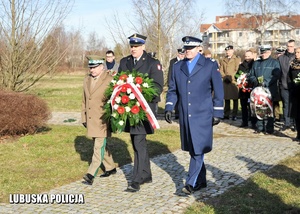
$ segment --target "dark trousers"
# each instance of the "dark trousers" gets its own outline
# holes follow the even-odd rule
[[[244,125],[248,125],[248,121],[250,109],[250,106],[248,102],[248,98],[241,98],[240,100],[242,115],[242,122]]]
[[[206,183],[206,170],[204,162],[204,154],[200,155],[191,155],[190,160],[188,175],[186,179],[186,184],[188,184],[194,187],[201,184]]]
[[[261,131],[261,132],[265,131],[269,133],[273,133],[274,131],[274,118],[272,117],[268,117],[267,119],[259,120],[257,120],[256,127],[257,125],[257,130]]]
[[[229,117],[230,113],[230,100],[225,100],[224,113],[224,117]],[[237,116],[238,106],[238,99],[233,99],[233,106],[232,113],[232,117],[236,117]]]
[[[249,98],[240,98],[241,109],[242,113],[242,122],[244,125],[248,125],[249,117],[251,122],[252,127],[253,129],[256,125],[257,118],[256,117],[252,117],[251,114],[250,103],[248,101]]]
[[[285,126],[289,126],[291,125],[290,122],[290,118],[288,117],[289,113],[289,91],[286,89],[281,88],[281,95],[283,107],[283,111],[284,123]]]
[[[131,139],[134,151],[134,160],[133,173],[132,182],[142,183],[145,179],[151,178],[152,176],[150,165],[150,161],[147,148],[146,134],[131,134]]]

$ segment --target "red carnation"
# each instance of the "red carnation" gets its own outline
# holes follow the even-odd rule
[[[117,111],[119,114],[123,114],[125,112],[125,108],[123,106],[119,106],[117,110]]]
[[[121,91],[122,92],[124,92],[124,94],[127,90],[127,85],[125,83],[123,86],[122,84]]]
[[[121,100],[123,104],[125,104],[129,102],[129,97],[125,95],[123,96],[122,96]]]
[[[143,80],[141,77],[136,77],[135,80],[137,84],[142,84]]]
[[[136,106],[136,105],[132,107],[131,110],[132,113],[135,114],[139,113],[140,110],[138,106]]]
[[[120,76],[119,79],[120,80],[126,81],[125,80],[129,77],[125,74],[124,74]]]

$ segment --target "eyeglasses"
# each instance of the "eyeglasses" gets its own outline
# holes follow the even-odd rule
[[[106,56],[106,58],[113,58],[115,56]]]

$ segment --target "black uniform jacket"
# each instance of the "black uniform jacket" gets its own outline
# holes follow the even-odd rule
[[[154,97],[152,101],[148,103],[153,113],[156,114],[157,103],[160,101],[160,95],[163,89],[164,79],[163,81],[163,76],[162,67],[159,61],[159,60],[156,59],[148,55],[146,51],[144,51],[143,54],[134,67],[134,63],[132,55],[130,55],[121,59],[118,71],[120,71],[118,72],[130,70],[129,71],[135,70],[141,73],[147,73],[154,81],[155,86],[158,90],[158,96]],[[131,127],[129,126],[128,122],[128,120],[125,128],[125,132],[129,132],[132,134],[151,134],[155,133],[151,125],[148,121],[144,121],[142,125]]]

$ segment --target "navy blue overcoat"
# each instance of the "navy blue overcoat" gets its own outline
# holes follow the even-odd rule
[[[201,55],[190,75],[189,73],[187,63],[187,59],[178,62],[174,64],[167,94],[166,101],[165,111],[172,111],[177,101],[179,105],[179,118],[181,142],[181,148],[185,151],[189,151],[191,155],[203,154],[212,151],[212,144],[213,132],[212,121],[213,117],[223,118],[223,103],[224,93],[222,79],[216,62]]]

